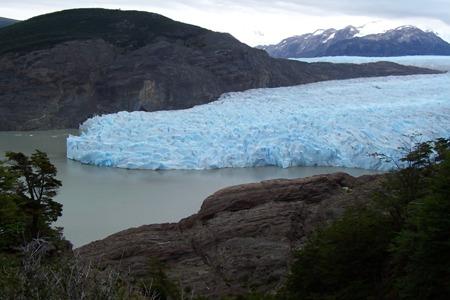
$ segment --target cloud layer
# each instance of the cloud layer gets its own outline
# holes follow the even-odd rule
[[[356,26],[376,20],[384,26],[381,30],[407,24],[415,25],[424,29],[437,31],[444,38],[450,41],[450,0],[358,0],[282,0],[278,1],[268,0],[131,0],[67,0],[61,1],[39,0],[2,0],[0,11],[0,16],[21,19],[25,19],[36,15],[59,10],[78,7],[99,7],[144,10],[160,13],[175,19],[205,27],[213,30],[230,32],[241,40],[252,45],[276,42],[289,35],[305,33],[320,28],[334,27],[339,28],[351,24]]]

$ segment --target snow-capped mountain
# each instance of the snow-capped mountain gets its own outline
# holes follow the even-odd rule
[[[369,34],[364,26],[360,27],[348,26],[339,30],[334,29],[318,30],[313,33],[290,37],[275,45],[259,46],[256,48],[265,49],[272,57],[289,58],[331,56],[393,56],[416,55],[450,55],[450,44],[443,40],[433,32],[425,31],[413,26],[403,26],[381,33]]]

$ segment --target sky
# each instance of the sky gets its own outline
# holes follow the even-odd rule
[[[450,0],[213,0],[99,0],[95,1],[79,0],[0,0],[0,16],[10,18],[22,20],[38,15],[65,9],[85,7],[97,7],[127,10],[142,10],[161,14],[173,19],[207,28],[215,31],[228,32],[243,42],[252,46],[277,43],[287,37],[312,32],[318,29],[334,28],[339,29],[348,25],[361,26],[369,23],[370,31],[380,32],[404,25],[413,25],[425,30],[430,30],[435,32],[442,38],[450,42]]]

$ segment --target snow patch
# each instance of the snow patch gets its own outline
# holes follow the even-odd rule
[[[398,30],[413,29],[418,29],[417,27],[410,25],[402,25],[404,26],[400,26],[394,29],[394,30]]]
[[[326,31],[323,29],[319,29],[312,33],[313,37],[314,36],[320,35],[324,33]]]
[[[326,43],[331,40],[335,37],[336,33],[335,32],[333,33],[325,39],[322,43]]]

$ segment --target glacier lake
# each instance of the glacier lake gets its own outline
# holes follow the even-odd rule
[[[232,185],[255,182],[263,180],[279,178],[296,178],[339,171],[343,171],[355,176],[373,173],[367,170],[320,167],[297,167],[284,169],[275,167],[245,168],[231,168],[199,171],[179,170],[160,171],[144,170],[131,170],[84,165],[66,158],[66,139],[69,134],[76,134],[77,130],[56,130],[52,131],[18,132],[0,132],[0,153],[12,150],[30,154],[35,149],[46,151],[58,170],[58,178],[64,183],[56,200],[63,204],[63,215],[56,224],[63,227],[65,235],[76,247],[128,228],[153,223],[175,222],[198,211],[204,199],[219,189]]]
[[[351,168],[321,167],[294,167],[288,168],[268,167],[246,168],[230,168],[203,170],[135,170],[84,165],[66,158],[66,140],[69,135],[79,136],[78,130],[58,130],[54,131],[18,132],[0,132],[0,153],[7,151],[19,151],[29,154],[35,149],[45,151],[58,169],[58,178],[64,183],[56,200],[64,205],[63,215],[56,225],[64,227],[65,236],[77,247],[127,228],[154,223],[175,222],[198,211],[203,200],[218,189],[232,185],[277,178],[295,178],[339,171],[343,171],[355,176],[372,173],[376,171]],[[450,70],[450,57],[411,57],[389,58],[370,58],[336,57],[338,58],[303,59],[311,61],[350,62],[362,63],[383,60],[388,60],[406,64],[428,67],[443,70]],[[440,95],[439,103],[447,106],[450,102],[450,95],[442,94],[440,89],[448,86],[439,87],[434,85],[437,81],[450,86],[450,73],[440,75],[422,76],[423,80],[428,80],[431,87],[428,91],[430,97],[436,94]],[[438,131],[450,134],[449,119],[450,118],[446,107],[437,120],[444,121]],[[358,82],[380,82],[380,79],[369,78],[345,82],[356,82],[355,88],[349,85],[349,95],[356,95],[355,89],[360,89]],[[400,80],[403,85],[411,78],[411,82],[417,82],[417,75],[403,78],[387,77],[381,80],[395,84],[395,80]],[[277,89],[261,89],[261,93],[280,93],[293,88],[279,88]],[[409,90],[403,90],[398,95],[407,99],[412,95]],[[318,84],[321,89],[326,89],[328,82]]]

